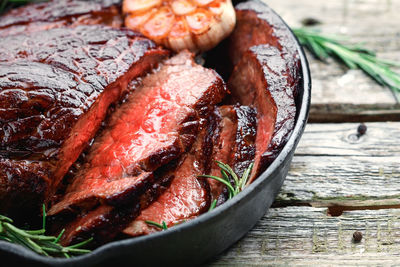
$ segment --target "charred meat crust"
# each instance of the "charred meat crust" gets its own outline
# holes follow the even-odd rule
[[[300,78],[300,59],[296,45],[296,41],[290,31],[287,30],[287,26],[283,23],[279,16],[266,5],[257,0],[253,0],[235,5],[237,20],[236,28],[230,37],[229,44],[230,58],[235,66],[240,61],[241,57],[251,46],[265,44],[276,47],[281,53],[282,58],[285,60],[291,78],[289,84],[296,87],[292,88],[297,90],[298,83]],[[295,97],[297,93],[294,90]]]
[[[3,37],[0,49],[0,157],[24,166],[23,181],[37,180],[36,170],[33,163],[31,168],[29,162],[39,162],[47,167],[47,179],[41,191],[32,189],[29,195],[40,194],[36,199],[47,200],[53,195],[63,177],[96,133],[106,115],[108,106],[119,101],[128,91],[127,84],[133,78],[143,75],[153,68],[170,53],[158,47],[151,41],[139,36],[133,32],[100,26],[81,26],[76,28],[54,29],[43,32]],[[9,188],[13,182],[2,177],[3,188]],[[0,211],[7,212],[3,202],[0,205]],[[7,191],[3,197],[16,192]],[[43,202],[35,203],[39,208]]]
[[[130,222],[132,218],[138,215],[140,206],[138,202],[137,204],[123,207],[116,209],[112,206],[103,205],[88,213],[79,217],[74,221],[67,224],[65,231],[60,241],[61,245],[67,246],[70,244],[81,242],[89,238],[93,238],[93,241],[89,245],[94,248],[114,239],[123,228]]]
[[[138,191],[132,190],[125,194],[126,184],[123,180],[132,181],[132,186],[146,171],[151,172],[177,158],[190,148],[192,140],[196,139],[198,128],[208,121],[214,121],[207,115],[212,113],[213,105],[221,101],[226,92],[226,87],[221,78],[213,71],[194,64],[192,55],[187,52],[183,52],[165,62],[159,71],[145,77],[135,90],[121,106],[112,114],[109,124],[101,134],[96,138],[92,147],[88,153],[87,162],[69,187],[63,200],[56,204],[49,210],[48,214],[54,216],[68,212],[77,213],[78,219],[84,214],[90,214],[90,210],[99,205],[114,205],[116,210],[122,205],[127,205],[124,200],[129,199],[133,204],[135,199],[141,199],[140,202],[151,202],[140,198],[152,198],[153,193],[147,193],[154,181],[152,176],[145,176],[143,190]],[[210,193],[205,182],[202,188],[206,195]],[[211,151],[210,147],[203,146],[204,152]],[[113,183],[121,183],[117,187],[113,188]],[[93,224],[93,232],[97,231],[97,226]],[[209,156],[204,164],[209,165]],[[119,193],[123,193],[122,203]],[[214,123],[210,123],[211,128],[215,127]],[[89,226],[84,232],[90,232]],[[204,201],[209,204],[209,197]],[[206,129],[211,133],[213,129]],[[93,191],[95,201],[93,202]]]
[[[224,95],[226,88],[221,78],[214,72],[194,64],[191,54],[187,52],[182,53],[165,62],[160,71],[150,75],[143,79],[143,84],[132,93],[127,101],[114,113],[106,130],[95,140],[88,157],[88,161],[85,167],[78,173],[76,178],[69,187],[63,200],[56,204],[50,209],[49,214],[53,215],[68,209],[72,205],[86,206],[85,202],[91,198],[96,187],[111,182],[119,183],[117,180],[125,178],[132,179],[143,171],[153,171],[161,166],[178,157],[188,149],[188,140],[194,140],[197,134],[198,126],[195,122],[199,120],[198,114],[203,108],[220,101]],[[107,198],[108,194],[96,193],[98,200]],[[120,183],[120,191],[124,189],[124,183]],[[186,90],[187,86],[193,90]],[[188,120],[192,122],[187,126]],[[101,187],[98,192],[103,192]],[[181,135],[183,129],[185,134]],[[189,132],[192,137],[188,137]],[[103,188],[104,193],[107,188]]]
[[[233,156],[235,157],[232,164],[234,172],[240,177],[242,176],[244,172],[254,160],[255,156],[256,148],[257,120],[257,113],[255,109],[251,107],[247,106],[240,106],[236,105],[234,108],[236,113],[238,125],[237,124],[236,138]]]
[[[256,176],[260,175],[273,161],[286,143],[294,126],[296,109],[294,100],[296,96],[301,77],[300,62],[295,39],[276,14],[263,4],[258,1],[250,1],[236,6],[237,22],[235,29],[229,40],[230,58],[235,66],[228,83],[234,99],[244,105],[254,106],[257,110],[258,116],[258,125],[256,141],[255,169],[250,180],[254,180]]]
[[[256,147],[255,164],[251,179],[252,181],[267,168],[275,158],[288,139],[294,126],[296,110],[292,89],[288,84],[286,67],[278,49],[269,45],[254,46],[244,53],[243,58],[235,68],[233,73],[228,83],[233,94],[240,98],[239,102],[254,106],[257,110],[257,116],[258,124],[256,142]]]
[[[17,34],[23,34],[27,32],[35,32],[55,28],[68,27],[72,27],[80,25],[106,25],[118,28],[122,26],[122,20],[120,10],[121,0],[99,0],[91,1],[69,0],[54,0],[49,2],[32,4],[17,8],[0,17],[0,36],[5,36]]]
[[[1,214],[11,217],[16,223],[26,222],[26,218],[35,218],[39,210],[39,206],[44,200],[44,194],[50,183],[50,176],[48,163],[42,162],[24,160],[17,161],[0,157],[0,192]]]
[[[218,129],[215,133],[213,141],[214,150],[212,158],[213,160],[212,164],[211,175],[220,176],[220,169],[214,161],[220,161],[230,165],[238,176],[241,177],[243,173],[254,159],[255,155],[255,147],[257,128],[257,114],[255,109],[247,106],[235,105],[226,105],[224,106],[220,106],[216,112],[218,123]],[[210,185],[212,198],[213,200],[217,200],[217,206],[225,202],[228,198],[228,193],[225,185],[213,179],[207,179]]]
[[[211,141],[217,130],[217,125],[216,114],[212,108],[207,108],[208,114],[203,114],[201,121],[200,132],[194,145],[192,146],[191,151],[184,155],[182,160],[176,171],[172,172],[174,177],[169,187],[164,191],[158,199],[147,208],[141,211],[141,215],[132,222],[123,230],[123,234],[127,236],[136,236],[148,234],[158,230],[144,222],[147,220],[158,222],[164,221],[168,227],[172,226],[185,220],[191,219],[208,210],[211,200],[210,187],[205,179],[198,179],[198,175],[209,173],[211,166],[210,166],[213,144]]]

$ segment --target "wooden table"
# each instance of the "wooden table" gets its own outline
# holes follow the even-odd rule
[[[296,151],[289,174],[273,207],[245,237],[221,255],[209,262],[209,266],[275,265],[315,265],[400,264],[400,105],[389,90],[378,85],[358,70],[349,70],[335,62],[321,63],[308,54],[313,81],[312,104],[309,123]],[[351,41],[364,43],[366,47],[375,50],[379,56],[400,62],[400,0],[333,0],[329,1],[307,0],[267,0],[268,4],[273,8],[293,27],[300,26],[303,19],[312,17],[321,21],[320,29],[327,33],[341,33],[351,36]],[[368,129],[366,135],[357,138],[356,132],[360,121],[364,121]],[[351,242],[355,230],[362,232],[363,236],[361,243]]]

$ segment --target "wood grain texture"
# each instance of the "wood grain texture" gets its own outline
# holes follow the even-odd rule
[[[388,198],[400,196],[400,122],[387,122],[385,123],[367,123],[367,133],[359,138],[357,132],[358,124],[351,123],[347,124],[308,124],[305,132],[296,151],[289,174],[286,179],[280,197],[283,200],[289,199],[294,200],[311,201],[341,197],[363,197]]]
[[[400,6],[400,0],[342,0],[324,1],[304,0],[300,1],[290,0],[283,1],[279,0],[269,0],[265,2],[281,15],[291,27],[301,27],[303,19],[312,18],[316,19],[322,23],[314,27],[325,33],[334,35],[341,34],[348,36],[351,44],[361,43],[367,48],[377,52],[377,56],[395,61],[400,62],[400,24],[398,20],[398,13]],[[374,82],[360,70],[349,70],[344,66],[330,59],[325,63],[315,59],[309,53],[308,55],[313,82],[312,103],[309,122],[380,121],[393,120],[400,121],[400,106],[389,89],[382,87]],[[395,69],[400,72],[399,68]]]
[[[244,238],[224,253],[205,265],[212,266],[280,266],[385,265],[391,266],[400,265],[400,122],[383,122],[367,123],[368,130],[365,136],[357,136],[358,123],[341,123],[367,121],[400,121],[400,105],[389,90],[378,85],[359,70],[350,70],[330,59],[325,63],[318,61],[308,54],[313,82],[312,103],[309,122],[323,122],[327,124],[308,124],[293,160],[292,167],[274,206]],[[350,43],[363,43],[365,47],[375,51],[379,57],[400,62],[400,25],[399,20],[400,0],[338,0],[326,1],[304,0],[269,0],[265,1],[282,16],[291,27],[300,27],[305,18],[314,18],[322,22],[317,27],[327,34],[344,34],[350,37]],[[352,235],[355,230],[361,231],[364,237],[359,245],[352,242]],[[328,122],[341,122],[336,124]]]
[[[340,217],[327,216],[327,208],[301,207],[271,208],[269,214],[259,221],[256,227],[248,233],[248,235],[219,257],[217,261],[212,262],[209,266],[273,266],[282,265],[287,266],[300,265],[304,266],[337,265],[370,265],[394,263],[400,254],[400,209],[348,211],[343,213]],[[352,241],[352,236],[355,231],[361,231],[363,235],[361,242],[357,244]]]
[[[366,124],[367,130],[365,135],[357,137],[358,123],[326,124],[308,124],[294,156],[291,168],[280,193],[269,213],[240,241],[217,258],[210,262],[209,266],[234,266],[297,265],[321,265],[342,264],[346,265],[394,263],[400,251],[400,122],[377,122]],[[353,231],[360,230],[364,235],[363,241],[358,245],[351,242]]]

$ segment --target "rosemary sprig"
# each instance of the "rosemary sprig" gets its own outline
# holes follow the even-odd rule
[[[221,177],[214,176],[210,175],[201,175],[198,177],[209,178],[210,178],[218,181],[222,183],[226,186],[228,190],[229,198],[230,199],[237,195],[239,193],[245,188],[248,178],[249,178],[254,164],[252,163],[251,163],[240,178],[238,176],[228,164],[223,163],[219,161],[216,161],[216,162],[218,166],[221,170]],[[216,201],[214,200],[210,207],[210,210],[214,209],[216,204]],[[233,182],[233,186],[231,183],[230,177],[232,177]]]
[[[210,211],[214,209],[216,207],[217,201],[215,198],[212,202],[208,211]]]
[[[168,228],[168,227],[165,221],[162,221],[161,224],[150,220],[146,220],[145,222],[150,225],[160,228],[162,230],[167,230]]]
[[[382,85],[390,88],[397,99],[400,100],[400,74],[394,71],[389,67],[400,67],[400,62],[395,62],[378,58],[374,52],[359,46],[351,46],[343,43],[343,38],[328,36],[322,34],[314,30],[302,28],[293,30],[302,45],[306,47],[311,52],[320,60],[324,60],[329,57],[332,56],[341,61],[348,67],[351,69],[355,69],[359,68],[363,71],[378,83]]]
[[[72,256],[77,255],[84,254],[92,251],[85,249],[81,248],[86,245],[93,240],[92,238],[77,244],[65,247],[58,243],[64,231],[63,229],[57,237],[44,235],[46,231],[45,229],[46,215],[45,208],[43,204],[43,214],[42,229],[36,230],[24,230],[17,227],[12,224],[13,220],[5,216],[0,215],[0,240],[6,241],[24,246],[41,255],[50,256],[62,256],[68,258]]]

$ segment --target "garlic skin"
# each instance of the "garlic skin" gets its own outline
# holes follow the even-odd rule
[[[123,5],[123,11],[125,15],[125,25],[126,27],[140,32],[157,43],[178,52],[182,50],[187,49],[193,52],[203,52],[211,49],[232,32],[235,25],[236,19],[235,11],[230,0],[124,0]]]

